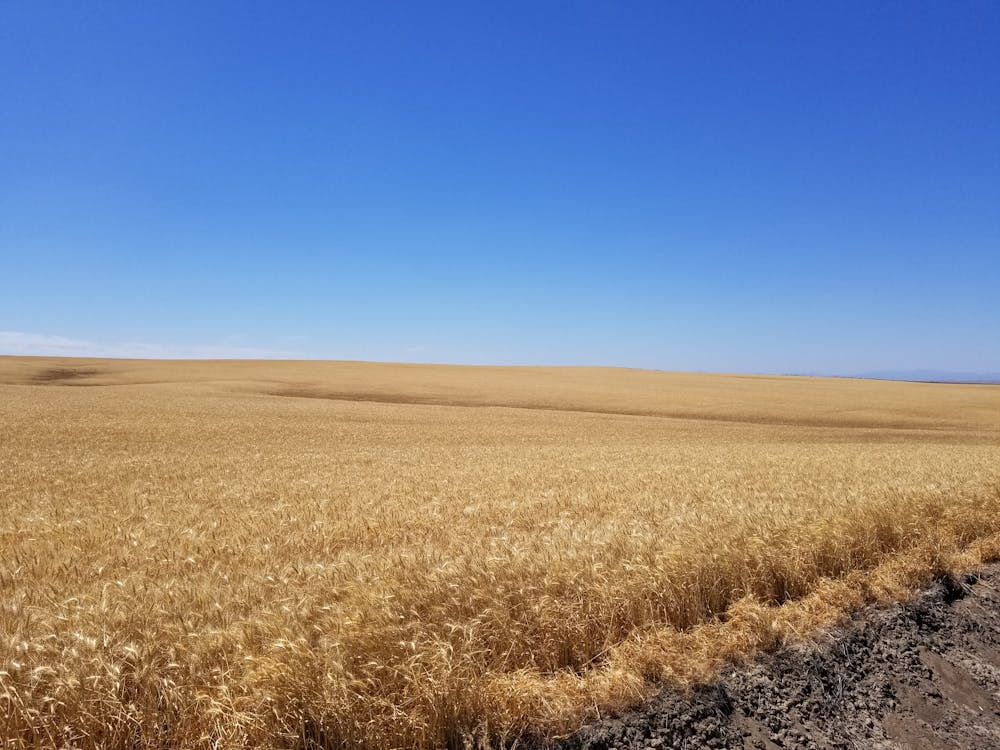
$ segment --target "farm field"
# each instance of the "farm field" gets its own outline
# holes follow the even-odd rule
[[[690,374],[603,368],[471,367],[333,362],[92,360],[0,356],[0,747],[205,748],[281,747],[426,748],[495,745],[527,733],[556,737],[603,713],[637,703],[662,682],[684,685],[709,678],[723,664],[813,633],[867,603],[900,600],[940,571],[966,569],[1000,557],[1000,386],[927,384],[820,378]]]

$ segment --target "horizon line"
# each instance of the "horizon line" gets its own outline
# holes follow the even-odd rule
[[[21,359],[44,359],[158,363],[328,363],[391,365],[419,367],[550,369],[607,369],[674,374],[715,375],[743,377],[822,378],[952,385],[1000,385],[1000,373],[981,373],[920,369],[894,371],[878,370],[861,373],[838,374],[807,372],[781,372],[671,369],[620,365],[570,365],[527,363],[515,364],[476,364],[452,362],[420,362],[393,360],[310,357],[187,356],[146,357],[134,356],[59,354],[24,354],[0,352],[0,358]]]

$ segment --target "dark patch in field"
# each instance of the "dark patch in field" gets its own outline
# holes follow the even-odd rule
[[[883,609],[869,609],[857,614],[849,624],[812,643],[785,649],[748,666],[728,668],[716,683],[684,693],[667,688],[642,708],[590,724],[566,739],[550,745],[528,742],[527,746],[566,750],[737,748],[829,750],[847,748],[879,750],[969,748],[975,750],[1000,747],[1000,566],[993,566],[977,576],[939,582],[911,602]]]
[[[81,378],[90,377],[98,374],[98,370],[94,369],[76,368],[49,368],[39,372],[32,376],[32,382],[43,384],[63,383]]]

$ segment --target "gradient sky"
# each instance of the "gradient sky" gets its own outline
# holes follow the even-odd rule
[[[476,363],[602,364],[682,370],[839,373],[915,368],[1000,372],[1000,3],[619,3],[359,3],[49,2],[12,0],[0,8],[0,352],[175,356],[276,356]]]

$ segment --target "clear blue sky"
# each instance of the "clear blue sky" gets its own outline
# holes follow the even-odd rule
[[[260,355],[476,363],[602,364],[688,370],[846,373],[895,367],[1000,372],[1000,2],[580,3],[130,3],[9,0],[0,9],[0,351],[167,355]]]

